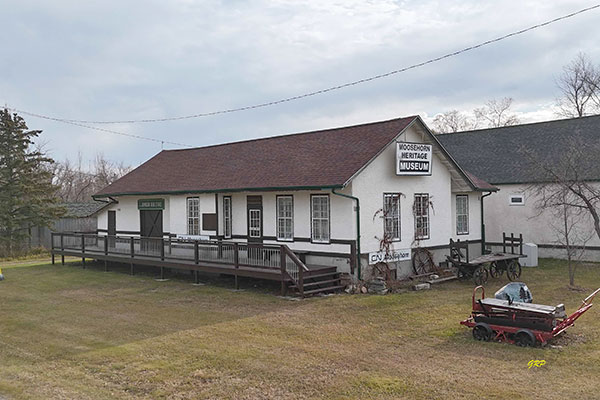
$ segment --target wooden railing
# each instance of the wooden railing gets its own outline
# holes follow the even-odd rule
[[[156,238],[134,236],[108,235],[81,233],[70,233],[56,232],[51,234],[51,246],[53,251],[67,251],[80,253],[84,261],[86,256],[91,259],[96,255],[113,255],[127,257],[132,259],[148,258],[198,264],[205,262],[234,266],[235,268],[246,267],[265,269],[280,269],[283,277],[289,277],[302,291],[304,273],[309,270],[287,245],[269,245],[258,243],[251,243],[214,240],[201,241],[197,240],[182,240],[170,237]]]

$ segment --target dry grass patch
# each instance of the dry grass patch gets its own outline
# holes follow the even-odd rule
[[[264,289],[239,292],[210,285],[196,287],[185,281],[156,282],[149,276],[130,276],[116,272],[105,273],[96,269],[44,265],[9,270],[6,281],[0,283],[0,397],[16,398],[143,399],[147,398],[268,399],[290,398],[299,399],[413,399],[530,398],[561,399],[565,397],[595,398],[600,370],[599,311],[593,308],[561,342],[562,347],[527,349],[500,343],[478,343],[457,322],[469,313],[472,285],[455,281],[427,291],[380,296],[343,295],[289,302]],[[563,263],[545,260],[541,269],[525,269],[523,279],[533,291],[535,301],[549,304],[564,302],[570,312],[578,305],[583,295],[565,289],[566,273]],[[593,264],[578,270],[579,281],[590,288],[600,286],[600,270]],[[543,368],[527,369],[530,359],[545,359],[547,363]],[[506,282],[490,281],[491,293]]]

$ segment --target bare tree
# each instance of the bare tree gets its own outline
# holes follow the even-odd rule
[[[570,63],[563,67],[563,72],[556,80],[556,84],[561,92],[561,97],[557,99],[558,114],[567,117],[581,117],[586,115],[593,114],[600,111],[600,68],[592,63],[586,54],[580,52]]]
[[[131,168],[121,163],[117,163],[109,161],[101,154],[96,155],[94,161],[88,164],[87,169],[80,153],[77,158],[74,162],[68,159],[63,162],[58,162],[53,165],[53,170],[54,182],[59,188],[57,195],[63,202],[85,202],[90,201],[92,195],[119,178],[129,172]]]
[[[436,115],[433,121],[433,130],[437,133],[454,133],[467,130],[475,129],[475,125],[473,119],[466,114],[457,110],[452,110]]]
[[[506,97],[499,100],[494,99],[487,101],[483,107],[474,109],[473,113],[474,113],[477,124],[487,125],[488,128],[494,128],[518,124],[520,122],[517,116],[510,110],[514,101],[511,97]]]
[[[493,128],[518,124],[520,122],[516,114],[511,111],[514,100],[508,97],[498,100],[494,99],[487,101],[483,107],[475,108],[471,114],[456,110],[452,110],[436,115],[433,121],[433,131],[437,133],[454,133],[462,131],[476,129],[481,127],[488,128]]]
[[[559,205],[552,210],[553,219],[551,220],[550,225],[556,234],[557,239],[555,243],[564,249],[567,260],[569,279],[569,286],[575,287],[575,275],[577,266],[585,253],[585,249],[587,244],[594,234],[593,230],[589,229],[589,220],[588,216],[583,209],[567,205],[573,202],[573,199],[564,198],[561,205]],[[574,195],[566,193],[562,193],[569,197]]]
[[[560,238],[560,242],[566,250],[570,268],[570,283],[574,281],[574,269],[571,262],[577,258],[578,252],[594,235],[600,238],[600,182],[593,181],[589,173],[590,169],[596,162],[596,155],[600,153],[600,148],[596,145],[586,142],[574,131],[571,138],[565,140],[561,155],[557,157],[548,157],[531,148],[523,148],[519,152],[529,159],[531,166],[530,177],[532,182],[537,182],[530,185],[527,190],[535,198],[539,216],[546,211],[550,212],[553,216],[552,225]]]

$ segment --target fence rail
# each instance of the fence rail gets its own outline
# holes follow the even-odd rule
[[[288,278],[302,288],[304,272],[308,271],[306,265],[285,245],[268,245],[257,243],[246,243],[216,240],[201,241],[197,240],[184,240],[173,238],[158,238],[131,236],[53,232],[51,236],[51,248],[53,252],[77,252],[83,257],[93,258],[95,256],[120,256],[129,258],[131,262],[136,259],[141,265],[144,258],[157,259],[162,261],[179,262],[190,264],[210,263],[228,265],[237,269],[241,267],[275,271],[280,270],[283,278]]]

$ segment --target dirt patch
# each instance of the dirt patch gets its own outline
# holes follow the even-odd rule
[[[558,346],[562,347],[566,346],[570,346],[578,344],[582,344],[588,342],[584,334],[580,333],[569,332],[565,332],[564,334],[556,338],[551,342],[552,346]]]

